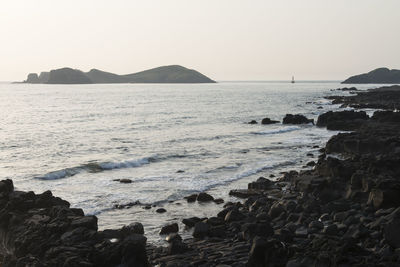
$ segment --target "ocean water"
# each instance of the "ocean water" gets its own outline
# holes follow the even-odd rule
[[[0,177],[13,179],[17,189],[40,193],[46,190],[69,201],[73,207],[82,208],[86,214],[98,215],[100,229],[115,228],[137,221],[143,223],[149,242],[160,243],[163,239],[156,234],[162,225],[192,216],[202,217],[215,215],[222,207],[213,203],[203,204],[188,204],[181,198],[192,193],[206,191],[227,201],[236,199],[227,196],[230,189],[247,188],[247,183],[261,176],[278,175],[283,170],[298,169],[318,156],[318,149],[312,146],[322,146],[335,132],[309,125],[248,125],[249,121],[254,119],[258,121],[265,117],[281,121],[286,113],[300,113],[315,119],[320,113],[340,108],[322,97],[327,95],[348,93],[329,90],[343,86],[335,82],[303,82],[294,84],[279,82],[223,82],[215,84],[129,84],[66,85],[0,84]],[[167,212],[163,214],[155,213],[156,207],[146,211],[141,204],[127,209],[115,209],[115,205],[136,202],[167,208]],[[114,179],[131,178],[132,184],[121,184]],[[182,229],[183,236],[191,233]],[[313,153],[315,157],[308,157],[306,153]]]

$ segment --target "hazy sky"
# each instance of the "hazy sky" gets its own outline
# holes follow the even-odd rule
[[[271,80],[290,79],[293,74],[298,79],[343,79],[350,75],[368,71],[381,66],[400,69],[400,0],[113,0],[0,0],[0,81],[23,80],[29,72],[38,72],[68,66],[86,71],[96,68],[121,74],[130,73],[162,65],[178,64],[198,70],[216,80]]]

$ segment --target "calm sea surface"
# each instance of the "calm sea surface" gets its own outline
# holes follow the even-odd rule
[[[181,198],[194,192],[207,191],[216,197],[232,200],[228,195],[230,189],[247,187],[247,183],[261,176],[278,175],[280,171],[299,168],[319,155],[314,145],[323,146],[330,136],[336,133],[310,125],[250,125],[245,123],[253,119],[259,121],[265,117],[281,121],[286,113],[300,113],[315,119],[320,113],[335,109],[323,96],[341,93],[329,91],[343,86],[334,82],[314,82],[293,84],[277,82],[224,82],[216,84],[181,85],[169,84],[54,85],[0,84],[0,177],[13,179],[17,189],[40,193],[46,190],[69,201],[72,206],[83,208],[86,213],[98,215],[100,228],[114,228],[137,221],[144,223],[146,233],[150,242],[161,242],[157,232],[164,223],[179,221],[184,217],[195,216],[201,217],[214,215],[222,207],[215,204],[187,204]],[[146,210],[140,205],[127,209],[115,209],[114,205],[131,203],[136,201],[166,208],[169,212],[162,214],[155,213],[155,208]],[[113,180],[125,178],[132,179],[132,184],[122,184]],[[310,152],[316,156],[313,158],[305,155]]]

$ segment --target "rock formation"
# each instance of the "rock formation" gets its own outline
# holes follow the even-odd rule
[[[202,74],[194,70],[188,69],[184,67],[176,65],[169,66],[164,66],[136,73],[124,75],[120,75],[95,69],[93,69],[86,73],[79,70],[68,68],[57,69],[49,72],[42,72],[39,77],[34,73],[29,74],[25,83],[37,83],[60,84],[73,84],[106,83],[214,83],[216,82]]]

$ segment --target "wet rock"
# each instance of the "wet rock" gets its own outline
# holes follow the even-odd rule
[[[173,233],[177,233],[179,230],[178,224],[177,223],[173,223],[173,224],[166,225],[162,227],[159,233],[161,235],[163,235]]]
[[[338,231],[338,228],[336,224],[331,224],[327,226],[326,226],[323,231],[324,234],[331,235],[337,235]]]
[[[369,119],[368,115],[363,111],[357,112],[353,110],[349,111],[342,111],[336,112],[330,111],[323,114],[319,116],[317,122],[317,126],[322,127],[326,126],[330,130],[354,130],[359,128],[363,125],[365,121]]]
[[[190,228],[194,226],[195,226],[196,223],[201,221],[201,219],[197,217],[190,217],[192,218],[183,219],[182,222],[184,224],[188,227]]]
[[[285,266],[288,259],[289,254],[286,248],[283,243],[276,240],[267,240],[263,238],[255,237],[249,254],[249,258],[247,266],[252,266],[256,267],[261,266]]]
[[[180,240],[173,240],[175,241],[171,242],[168,248],[168,255],[182,254],[183,253],[189,250],[188,245],[183,242]]]
[[[280,122],[278,121],[272,120],[269,118],[264,118],[263,120],[262,118],[261,124],[266,125],[271,124],[275,124]]]
[[[234,209],[230,211],[226,214],[224,221],[225,219],[225,222],[230,222],[239,221],[246,217],[240,212],[236,209]]]
[[[383,189],[377,188],[373,188],[370,193],[369,196],[368,203],[373,205],[376,208],[381,208],[398,207],[400,204],[400,190],[395,187],[395,183],[393,183],[392,188],[386,188],[388,189],[382,188]]]
[[[322,229],[324,228],[324,226],[322,222],[320,221],[313,221],[309,223],[309,228]]]
[[[198,238],[203,238],[207,236],[210,228],[208,224],[203,222],[197,222],[195,225],[193,233],[193,237]]]
[[[129,183],[132,183],[132,180],[131,179],[123,178],[125,179],[120,179],[119,182],[122,183],[127,183],[125,184]]]
[[[121,232],[122,230],[123,235],[127,236],[133,234],[144,234],[144,228],[142,224],[138,222],[134,222],[136,223],[132,223],[126,226],[122,227]]]
[[[196,200],[199,202],[207,202],[212,201],[215,199],[212,196],[204,192],[200,193],[199,193]]]
[[[234,196],[240,198],[247,198],[253,196],[259,195],[262,193],[258,190],[250,189],[240,189],[236,190],[230,190],[229,194],[230,196]]]
[[[249,124],[257,124],[257,121],[255,120],[251,120],[251,121],[247,123]]]
[[[182,241],[182,237],[177,233],[172,233],[168,235],[165,240],[169,243],[171,243],[177,241]]]
[[[224,203],[224,200],[221,198],[216,199],[212,200],[215,202],[213,203],[220,204]]]
[[[262,190],[271,189],[269,188],[273,187],[274,183],[270,180],[266,178],[262,177],[260,177],[254,182],[249,183],[248,185],[248,189]]]
[[[167,212],[167,210],[163,208],[159,208],[155,211],[158,213],[163,213]]]
[[[389,224],[387,224],[384,228],[384,237],[387,243],[393,247],[394,248],[400,248],[400,218],[396,218],[387,223]]]
[[[184,197],[187,201],[187,202],[192,203],[190,202],[195,202],[197,198],[198,194],[194,194]]]
[[[268,215],[273,219],[277,217],[283,212],[285,211],[283,206],[278,202],[277,202],[273,204],[270,209]]]
[[[310,123],[314,124],[314,120],[313,119],[309,119],[304,116],[305,115],[295,114],[296,115],[290,114],[286,114],[286,115],[284,118],[282,123],[285,124],[306,124]]]

